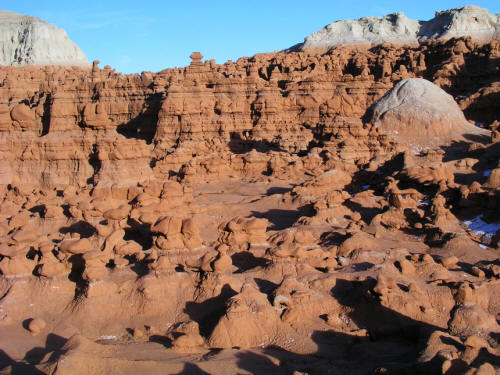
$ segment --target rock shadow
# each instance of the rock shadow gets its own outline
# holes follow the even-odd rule
[[[369,207],[365,207],[357,203],[350,200],[347,200],[342,204],[354,212],[358,212],[360,214],[363,221],[368,224],[371,223],[372,219],[377,215],[383,212],[385,210],[384,209]]]
[[[146,98],[145,109],[139,115],[125,123],[123,123],[117,126],[117,132],[127,138],[139,139],[144,140],[147,144],[151,144],[155,136],[158,122],[158,114],[161,106],[162,98],[162,93],[157,93]]]
[[[273,143],[265,140],[257,140],[247,139],[243,138],[241,134],[233,131],[230,135],[230,141],[228,142],[228,146],[233,154],[244,154],[254,150],[261,153],[266,153],[270,151],[274,151],[285,152],[277,143]]]
[[[80,236],[80,238],[89,238],[93,236],[96,232],[96,230],[94,226],[89,223],[81,220],[74,223],[69,226],[60,228],[59,231],[61,234],[74,233],[78,233]]]
[[[426,340],[432,332],[441,328],[427,323],[414,320],[384,306],[379,303],[377,295],[371,292],[377,281],[369,277],[366,281],[350,281],[341,279],[337,279],[336,285],[331,291],[332,296],[343,305],[353,309],[348,315],[358,327],[364,328],[368,330],[370,334],[370,338],[375,341],[382,338],[394,336],[421,342]]]
[[[128,227],[124,229],[125,231],[124,240],[129,241],[127,240],[132,240],[136,242],[142,246],[143,250],[146,250],[151,248],[153,244],[153,240],[151,230],[151,224],[142,224],[137,221],[133,219],[129,218],[127,222]]]
[[[196,365],[192,363],[186,362],[181,372],[172,375],[211,375],[211,374],[205,371],[204,371]]]
[[[264,267],[268,265],[270,261],[266,258],[260,257],[255,257],[251,252],[247,251],[242,251],[231,255],[232,262],[234,266],[238,267],[238,272],[244,272],[257,267]]]
[[[271,187],[266,191],[266,195],[268,196],[275,195],[280,195],[285,194],[293,190],[291,189],[293,188],[277,187]]]
[[[17,375],[42,375],[45,373],[36,368],[36,365],[40,364],[49,353],[53,353],[47,361],[54,361],[61,353],[61,349],[68,339],[52,333],[47,336],[44,347],[36,347],[29,350],[21,361],[16,361],[14,360],[2,350],[0,350],[0,372],[2,372],[10,366],[10,374]],[[29,320],[24,322],[23,323],[23,327],[27,322],[29,325]]]
[[[222,288],[220,293],[218,296],[211,298],[199,303],[195,302],[187,302],[184,311],[188,315],[191,320],[196,321],[199,325],[200,333],[204,338],[209,338],[213,330],[226,311],[226,304],[229,299],[239,293],[233,290],[229,284],[225,284]]]
[[[313,331],[310,336],[312,340],[317,346],[317,350],[310,354],[298,354],[273,345],[264,349],[264,355],[251,351],[243,351],[236,354],[239,368],[253,374],[290,374],[296,371],[310,374],[345,373],[380,373],[401,374],[440,373],[442,361],[436,357],[428,362],[419,362],[420,355],[431,333],[442,328],[423,322],[414,320],[380,304],[376,296],[369,297],[369,292],[377,282],[373,279],[358,282],[338,279],[336,285],[332,290],[332,296],[342,304],[351,308],[346,317],[354,322],[356,326],[368,330],[369,336],[358,336],[333,330]],[[277,359],[270,361],[269,356]]]
[[[9,374],[14,375],[44,375],[44,373],[36,368],[34,365],[20,361],[16,361],[14,360],[2,350],[0,350],[0,371],[6,371],[10,368]]]
[[[268,229],[273,230],[280,230],[288,228],[294,225],[298,220],[300,218],[304,216],[311,217],[313,216],[313,206],[310,204],[299,207],[297,210],[271,209],[264,212],[252,211],[249,217],[265,218],[268,219],[271,225]]]

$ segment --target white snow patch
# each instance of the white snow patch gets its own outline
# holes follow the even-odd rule
[[[103,335],[99,337],[101,338],[99,339],[108,340],[116,340],[117,337],[113,335]]]
[[[482,220],[483,215],[480,215],[472,219],[464,221],[464,223],[468,228],[468,229],[472,231],[478,235],[484,235],[487,237],[491,237],[496,234],[497,231],[500,230],[500,222],[488,223]]]

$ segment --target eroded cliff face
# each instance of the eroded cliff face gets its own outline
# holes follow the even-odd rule
[[[373,163],[396,151],[399,147],[361,119],[367,108],[399,80],[412,77],[421,77],[434,82],[456,98],[470,120],[488,124],[498,117],[499,42],[481,45],[466,38],[442,43],[434,42],[415,47],[407,47],[384,44],[370,49],[344,46],[322,52],[262,54],[217,66],[213,61],[201,62],[201,56],[194,55],[192,66],[179,69],[168,69],[156,74],[145,72],[140,75],[120,75],[108,68],[100,69],[96,63],[92,69],[47,67],[41,68],[0,68],[0,113],[1,185],[26,185],[64,189],[68,185],[109,188],[114,185],[125,187],[152,180],[174,178],[182,180],[211,179],[229,175],[261,177],[265,174],[280,178],[318,168],[324,170],[336,167],[353,171],[359,166]]]

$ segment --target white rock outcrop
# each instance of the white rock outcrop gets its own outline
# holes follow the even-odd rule
[[[407,18],[403,13],[396,13],[380,17],[366,17],[355,20],[347,20],[334,22],[305,38],[300,48],[303,49],[319,47],[332,47],[350,44],[379,44],[384,42],[403,43],[417,43],[432,39],[446,40],[451,38],[468,36],[481,41],[489,41],[500,37],[500,20],[498,15],[491,14],[486,9],[474,6],[465,6],[463,7],[437,12],[434,18],[428,21],[418,21]]]
[[[402,13],[396,13],[381,17],[365,17],[358,20],[346,20],[334,22],[305,38],[304,44],[304,48],[332,46],[351,44],[361,44],[382,43],[386,41],[392,41],[402,43],[418,43],[417,35],[420,28],[420,22],[408,18]]]
[[[0,10],[0,65],[10,65],[14,66],[33,65],[58,65],[91,66],[86,57],[79,47],[69,39],[65,30],[56,27],[35,17],[21,15],[13,12]]]
[[[494,15],[490,13],[486,9],[474,6],[467,6],[459,8],[437,12],[435,16],[432,20],[422,23],[419,35],[419,40],[424,41],[428,39],[447,39],[465,36],[469,36],[476,40],[487,41],[500,37],[500,15]]]

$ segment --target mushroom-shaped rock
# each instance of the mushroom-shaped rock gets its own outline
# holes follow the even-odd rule
[[[40,236],[40,228],[37,228],[32,225],[28,224],[26,224],[15,232],[12,237],[13,240],[19,243],[23,243],[27,242],[32,243],[36,241]]]
[[[107,236],[104,243],[103,252],[106,253],[110,253],[119,242],[124,238],[125,234],[125,230],[123,229],[117,229]]]
[[[441,259],[441,263],[444,267],[448,269],[452,269],[456,267],[459,260],[456,256],[448,256],[450,257],[445,257]]]
[[[91,282],[105,278],[107,276],[108,272],[106,265],[110,261],[111,254],[107,253],[97,250],[93,250],[93,251],[85,253],[82,257],[85,262],[85,268],[82,277],[86,280]]]
[[[198,227],[193,219],[185,219],[182,223],[181,233],[182,233],[185,246],[190,249],[194,249],[200,247],[202,243],[200,238],[200,234],[198,228]]]
[[[155,225],[151,227],[151,230],[156,236],[155,244],[161,249],[166,250],[181,249],[185,248],[185,245],[181,231],[182,229],[183,223],[182,219],[175,217],[164,217],[159,219]],[[188,230],[189,225],[187,225],[185,230]]]
[[[67,264],[60,262],[56,261],[52,261],[50,262],[44,263],[39,265],[37,271],[37,273],[41,276],[49,278],[52,277],[67,273],[69,270]]]
[[[373,289],[374,292],[382,296],[384,296],[390,289],[394,289],[398,288],[394,280],[380,273],[377,279],[377,283]]]
[[[447,143],[452,140],[461,140],[466,134],[481,135],[486,135],[490,133],[468,123],[458,105],[451,96],[430,81],[418,78],[413,78],[400,81],[380,99],[369,108],[365,117],[368,121],[395,140],[410,145],[416,149],[431,145],[438,146]]]
[[[138,253],[142,251],[142,246],[138,243],[134,241],[130,240],[116,246],[114,248],[115,253],[121,255],[132,255]]]
[[[349,173],[338,169],[334,169],[327,171],[319,176],[315,180],[315,185],[320,186],[329,186],[331,190],[342,190],[346,185],[350,183],[352,179]]]
[[[120,220],[125,219],[128,215],[130,211],[130,207],[128,204],[124,204],[117,208],[108,210],[103,213],[104,218],[108,219],[109,220]]]
[[[74,240],[66,240],[62,242],[60,246],[60,250],[64,253],[78,254],[82,254],[93,250],[93,246],[87,237],[82,239]]]
[[[464,344],[465,346],[477,349],[486,348],[489,346],[486,340],[480,337],[476,336],[472,335],[474,336],[470,336],[465,340]]]
[[[162,271],[170,271],[174,270],[177,266],[177,264],[171,262],[171,261],[168,256],[164,255],[160,256],[155,260],[151,263],[149,263],[148,268],[152,270],[157,272]]]
[[[223,272],[229,268],[232,264],[232,259],[227,253],[228,247],[224,244],[218,247],[219,254],[217,258],[213,263],[213,270],[219,272]]]
[[[221,233],[219,238],[220,242],[229,244],[230,245],[257,244],[262,244],[267,242],[267,237],[266,230],[269,223],[267,219],[259,218],[247,218],[237,217],[220,226],[219,229]]]
[[[454,312],[451,320],[449,321],[448,326],[450,333],[456,336],[462,336],[462,337],[475,335],[476,336],[484,336],[493,332],[495,334],[500,333],[500,327],[497,323],[495,317],[485,311],[477,304],[465,304],[458,307]]]
[[[342,191],[347,184],[351,183],[352,179],[351,175],[345,171],[338,169],[332,169],[323,173],[311,180],[300,186],[295,187],[292,192],[307,201],[307,197],[326,194],[331,194],[334,190]],[[342,202],[344,197],[341,192],[337,197],[337,202]],[[335,199],[335,197],[328,195],[329,199]]]
[[[8,277],[12,276],[31,275],[33,270],[36,265],[35,261],[27,258],[25,252],[18,252],[9,257],[4,257],[0,262],[0,271],[3,275]]]
[[[29,212],[25,211],[23,211],[11,217],[9,221],[9,225],[11,228],[20,227],[28,223],[28,222],[30,218]]]
[[[151,227],[151,231],[154,233],[158,233],[167,236],[172,234],[176,234],[181,232],[182,224],[182,219],[174,217],[163,217],[156,222],[154,226]]]
[[[244,284],[240,293],[233,297],[228,301],[226,313],[218,322],[209,338],[209,343],[210,347],[229,348],[236,346],[243,348],[250,348],[265,345],[271,342],[277,333],[278,325],[280,324],[279,315],[275,309],[270,304],[266,295],[260,292],[248,284]]]
[[[176,333],[176,337],[172,340],[172,345],[174,350],[181,352],[185,352],[196,351],[204,345],[204,338],[200,335],[198,323],[191,321],[186,322],[182,322],[174,329],[174,333]]]

